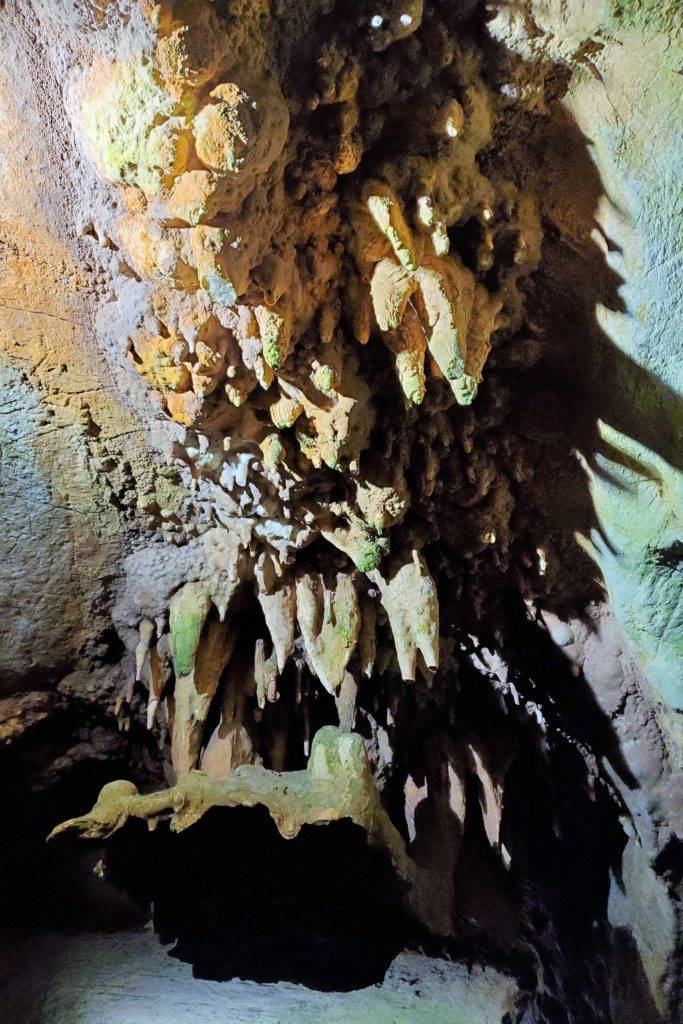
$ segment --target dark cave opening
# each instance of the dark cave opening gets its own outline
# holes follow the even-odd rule
[[[290,981],[317,990],[350,991],[381,982],[391,961],[403,948],[416,927],[403,906],[403,887],[384,855],[369,848],[364,831],[348,821],[318,826],[305,826],[296,838],[284,841],[264,808],[229,810],[211,809],[197,825],[178,835],[161,825],[150,834],[142,823],[129,824],[107,843],[106,878],[117,887],[128,891],[144,913],[149,908],[157,936],[172,956],[192,965],[194,977],[219,981],[236,978],[264,983]]]

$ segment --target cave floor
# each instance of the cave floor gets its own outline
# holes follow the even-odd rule
[[[469,970],[463,965],[405,952],[395,958],[382,984],[348,992],[320,992],[289,983],[261,984],[251,981],[212,982],[192,977],[192,968],[169,955],[150,928],[122,932],[13,934],[5,937],[0,962],[0,1002],[4,1024],[176,1024],[305,1024],[309,1022],[337,1024],[498,1024],[515,999],[516,983],[490,968]]]

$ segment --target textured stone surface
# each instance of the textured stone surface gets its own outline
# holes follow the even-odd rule
[[[390,967],[383,984],[351,993],[323,993],[288,984],[264,985],[236,980],[224,984],[192,978],[191,968],[168,956],[151,931],[81,937],[51,934],[27,940],[14,936],[9,957],[3,963],[0,984],[5,1011],[13,1024],[151,1024],[162,1019],[165,1024],[189,1020],[203,1024],[306,1024],[323,1020],[332,1024],[344,1024],[351,1019],[363,1024],[497,1024],[516,1003],[516,984],[492,968],[469,971],[464,965],[434,960],[418,954],[401,954]],[[40,970],[26,969],[20,959],[30,950],[31,963],[41,965]]]
[[[611,380],[611,395],[600,384],[602,426],[598,461],[591,487],[597,521],[592,552],[604,575],[609,595],[636,655],[665,703],[680,710],[683,697],[681,667],[681,492],[680,472],[683,437],[681,406],[683,395],[680,289],[671,285],[680,278],[683,254],[681,193],[676,169],[683,158],[679,68],[683,52],[681,10],[676,3],[593,4],[567,7],[531,0],[513,13],[502,7],[491,27],[492,33],[528,61],[554,61],[573,70],[563,103],[590,145],[590,157],[599,176],[601,193],[595,197],[593,237],[613,278],[614,295],[596,303],[595,318],[603,339],[601,369]],[[576,63],[577,54],[587,46],[592,51]]]
[[[321,824],[347,819],[366,830],[369,842],[388,852],[399,878],[411,881],[414,867],[407,856],[400,836],[382,807],[359,736],[328,725],[315,734],[306,770],[299,772],[275,773],[255,765],[240,765],[224,780],[209,780],[199,771],[180,776],[174,789],[141,796],[131,782],[115,781],[103,788],[92,811],[83,817],[66,821],[55,828],[50,838],[72,831],[87,838],[107,838],[133,818],[142,818],[152,829],[164,818],[170,818],[172,830],[179,832],[189,827],[214,807],[265,806],[284,838],[294,838],[305,824]]]
[[[315,2],[16,0],[1,9],[0,524],[6,541],[0,579],[0,729],[12,808],[98,768],[81,803],[71,794],[37,816],[45,830],[88,807],[102,783],[128,775],[145,793],[198,766],[220,787],[236,767],[302,775],[318,730],[331,723],[361,733],[378,793],[421,873],[416,905],[431,927],[535,979],[538,1018],[627,1024],[630,1002],[647,1024],[676,1015],[682,985],[676,955],[676,852],[680,834],[681,562],[680,138],[680,7],[668,2],[564,4],[540,0],[490,7],[486,23],[472,4],[401,3]]]

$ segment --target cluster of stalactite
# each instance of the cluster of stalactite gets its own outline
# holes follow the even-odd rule
[[[91,160],[120,196],[119,212],[107,230],[126,274],[145,287],[144,305],[126,342],[130,364],[142,375],[159,410],[183,429],[173,455],[191,510],[165,534],[177,545],[194,542],[192,568],[160,614],[140,618],[137,628],[136,679],[148,689],[147,724],[168,738],[177,777],[198,768],[216,782],[263,757],[258,723],[285,686],[292,691],[306,757],[317,725],[311,709],[319,685],[334,697],[342,730],[353,729],[358,688],[380,675],[430,685],[440,658],[439,599],[424,549],[439,523],[424,532],[412,510],[434,492],[452,433],[448,411],[473,403],[491,351],[525,324],[521,283],[539,259],[540,228],[532,203],[507,181],[488,179],[478,161],[491,136],[493,112],[476,57],[421,0],[384,4],[371,17],[366,4],[351,4],[348,20],[331,17],[333,3],[298,4],[292,28],[282,4],[165,0],[140,5],[148,31],[144,47],[115,58],[99,55],[75,88],[78,131]],[[268,761],[278,771],[289,765],[285,716],[269,740]],[[459,808],[467,769],[488,777],[481,755],[469,754],[468,768],[453,769]],[[303,65],[290,41],[294,36],[311,40]],[[501,804],[490,783],[491,807]]]

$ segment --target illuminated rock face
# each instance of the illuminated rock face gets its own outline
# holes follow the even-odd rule
[[[524,324],[524,303],[518,284],[538,263],[541,234],[533,203],[508,182],[494,184],[481,173],[476,158],[490,140],[493,110],[474,52],[458,52],[438,16],[422,26],[422,4],[382,15],[382,27],[360,23],[356,50],[343,31],[332,32],[305,81],[280,68],[277,56],[279,22],[267,4],[253,4],[222,17],[212,4],[165,3],[140,7],[147,34],[122,57],[97,57],[70,85],[74,130],[98,174],[120,192],[119,211],[105,230],[144,292],[126,343],[128,357],[163,413],[180,426],[173,454],[188,494],[176,543],[198,534],[191,577],[170,599],[168,632],[162,604],[141,617],[135,676],[150,688],[150,725],[164,706],[176,768],[184,772],[197,765],[211,704],[236,644],[230,623],[247,587],[253,587],[264,611],[267,633],[255,646],[245,699],[276,700],[276,681],[294,653],[332,695],[348,674],[358,682],[360,634],[376,645],[377,604],[384,608],[379,643],[394,643],[401,677],[415,681],[418,664],[427,679],[439,667],[439,617],[436,585],[420,552],[424,540],[401,527],[412,505],[405,474],[412,435],[421,432],[410,407],[473,402],[495,335],[501,344]],[[378,380],[365,366],[364,345],[380,336],[393,356],[399,389],[393,396],[400,450],[380,483],[369,462],[371,435],[389,413]],[[393,156],[380,154],[394,143],[395,126],[365,92],[383,88],[401,96],[406,89],[383,81],[396,67],[388,48],[399,43],[415,56],[430,48],[430,64],[403,106],[404,125],[419,125]],[[466,265],[448,231],[466,221],[478,239]],[[317,540],[342,552],[342,573],[330,569]],[[220,653],[201,674],[194,662],[214,641]],[[271,684],[263,683],[261,662],[274,657]],[[315,158],[300,160],[305,146],[317,151]],[[173,672],[160,668],[172,651]],[[214,605],[223,627],[209,620]]]

